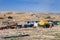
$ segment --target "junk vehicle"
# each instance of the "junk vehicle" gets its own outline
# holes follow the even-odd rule
[[[38,23],[38,27],[39,26],[46,28],[53,27],[54,25],[52,21],[48,21],[45,19],[40,19]]]
[[[22,24],[20,24],[16,23],[16,27],[21,28],[22,28]]]
[[[16,25],[16,23],[14,22],[9,22],[6,26],[9,28],[14,28]]]
[[[33,24],[39,21],[25,21],[22,25],[22,27],[33,27],[35,25]]]
[[[1,29],[6,29],[11,28],[11,29],[15,28],[16,24],[15,22],[2,22],[3,27],[2,25],[0,28]]]
[[[54,21],[54,25],[60,25],[60,21]]]

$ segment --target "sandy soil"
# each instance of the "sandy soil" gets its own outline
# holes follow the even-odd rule
[[[26,28],[14,29],[10,29],[0,30],[0,35],[9,35],[12,34],[10,35],[14,34],[18,34],[16,35],[21,34],[29,34],[30,36],[23,37],[13,38],[1,39],[2,40],[58,40],[59,39],[60,40],[60,27],[58,25],[57,27],[47,28],[39,28],[41,27],[35,28]]]
[[[60,26],[54,26],[56,27],[48,28],[39,28],[41,27],[35,28],[27,28],[13,29],[8,29],[0,30],[0,35],[4,35],[17,34],[21,34],[26,33],[24,34],[29,34],[31,36],[23,37],[14,38],[0,39],[1,40],[60,40]],[[2,26],[2,22],[5,21],[9,21],[16,20],[17,23],[22,24],[24,21],[29,20],[37,20],[41,18],[45,18],[49,16],[51,17],[51,20],[60,20],[60,14],[52,14],[44,13],[46,14],[41,13],[31,12],[1,12],[0,18],[1,17],[5,19],[0,19],[0,26]],[[12,19],[8,19],[8,16],[12,16],[14,18]]]

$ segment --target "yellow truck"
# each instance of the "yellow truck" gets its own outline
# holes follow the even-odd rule
[[[40,19],[38,23],[38,26],[41,26],[45,28],[48,28],[53,26],[53,23],[52,22],[48,22],[48,21],[44,19]]]

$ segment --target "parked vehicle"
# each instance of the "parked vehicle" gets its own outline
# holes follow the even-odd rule
[[[39,21],[25,21],[22,25],[22,27],[33,27],[35,25],[33,24]]]
[[[3,25],[7,25],[9,23],[7,21],[3,21],[2,24]]]
[[[46,28],[53,27],[54,25],[52,21],[48,21],[44,19],[40,19],[38,25],[43,27]]]
[[[22,28],[22,24],[18,24],[17,22],[16,27],[21,28]]]
[[[3,27],[10,28],[16,28],[13,26],[16,26],[16,23],[14,22],[2,22],[2,25],[6,25],[1,27],[5,28]]]
[[[60,21],[54,21],[54,25],[60,25]]]

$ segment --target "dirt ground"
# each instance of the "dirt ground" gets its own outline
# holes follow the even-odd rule
[[[0,40],[60,40],[60,26],[58,25],[56,26],[55,26],[51,28],[43,28],[39,27],[35,28],[27,28],[13,29],[8,29],[0,30],[0,35],[8,35],[13,34],[11,35],[16,34],[29,34],[29,36],[23,37],[14,38],[10,38],[2,39],[0,37]],[[3,17],[1,18],[5,18],[4,19],[0,19],[0,26],[2,26],[2,22],[5,21],[11,21],[15,19],[17,23],[21,24],[22,23],[27,20],[38,20],[40,18],[45,18],[49,16],[52,17],[49,19],[54,20],[60,20],[60,14],[49,14],[47,13],[43,14],[45,13],[41,13],[37,12],[39,13],[33,12],[0,12],[1,13],[0,18]],[[8,16],[12,16],[14,18],[12,19],[8,19]]]
[[[26,28],[14,29],[10,29],[0,30],[0,35],[5,35],[14,34],[18,34],[16,35],[21,34],[29,34],[29,36],[22,37],[12,38],[0,39],[1,40],[60,40],[60,27],[58,25],[57,27],[47,28],[39,28],[41,27],[35,28]]]
[[[48,14],[50,13],[45,13],[33,12],[0,12],[0,18],[4,18],[5,19],[0,19],[0,25],[1,25],[3,21],[11,21],[15,20],[17,23],[22,24],[24,21],[29,20],[39,20],[41,18],[46,18],[50,16],[51,18],[49,19],[54,20],[60,20],[60,14],[50,14],[52,13]],[[8,15],[9,16],[13,17],[13,19],[8,19]]]

